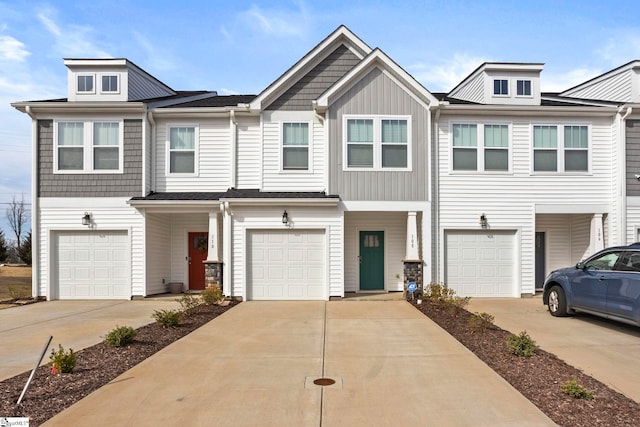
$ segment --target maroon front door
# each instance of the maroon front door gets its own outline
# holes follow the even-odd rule
[[[208,251],[208,233],[204,232],[188,232],[188,238],[189,282],[189,290],[205,290],[205,266],[203,261],[207,259]]]

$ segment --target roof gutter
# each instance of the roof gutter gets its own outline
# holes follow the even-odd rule
[[[232,205],[279,205],[288,204],[286,205],[307,206],[311,204],[317,206],[337,206],[340,201],[338,197],[333,198],[220,198],[220,201]]]

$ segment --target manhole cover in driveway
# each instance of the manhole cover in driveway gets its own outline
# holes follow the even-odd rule
[[[316,385],[321,386],[329,386],[335,384],[335,380],[328,378],[319,378],[315,380],[312,382]]]

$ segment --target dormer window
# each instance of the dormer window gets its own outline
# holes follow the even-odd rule
[[[494,95],[508,95],[509,93],[509,81],[506,79],[495,79],[494,82]]]
[[[94,75],[77,75],[77,93],[94,93],[95,89],[94,88]]]
[[[102,75],[101,80],[101,92],[105,93],[106,92],[117,93],[119,89],[118,88],[118,75]]]
[[[517,96],[531,96],[531,80],[517,80]]]

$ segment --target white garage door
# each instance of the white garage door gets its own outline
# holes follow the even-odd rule
[[[445,283],[460,296],[483,297],[510,297],[517,296],[515,290],[515,232],[511,231],[490,232],[486,231],[479,232],[473,231],[451,231],[445,233]]]
[[[298,230],[294,231],[254,230],[248,232],[247,239],[248,246],[247,250],[248,256],[247,298],[253,300],[321,300],[326,299],[325,262],[325,245],[324,230]]]
[[[68,232],[56,232],[54,242],[56,250],[55,262],[56,278],[56,296],[60,299],[127,299],[131,297],[129,250],[129,240],[127,231],[78,231]]]

